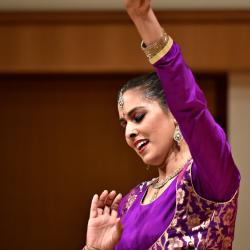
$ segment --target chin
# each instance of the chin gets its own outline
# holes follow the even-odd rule
[[[143,160],[144,164],[152,166],[159,166],[163,164],[161,163],[165,160],[161,158],[163,157],[157,156],[144,156],[146,157],[142,157],[142,162]]]

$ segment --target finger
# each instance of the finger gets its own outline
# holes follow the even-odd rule
[[[112,209],[111,216],[116,218],[118,216],[118,212],[117,212],[119,204],[122,198],[122,194],[119,193],[114,200],[112,205],[111,208]]]
[[[103,209],[99,208],[97,208],[97,212],[98,216],[102,215],[103,213]]]
[[[105,201],[107,197],[108,193],[107,189],[106,191],[105,189],[100,195],[98,200],[97,205],[98,208],[102,208],[103,209],[105,205]]]
[[[122,234],[123,228],[121,223],[120,218],[117,218],[116,225],[115,225],[117,233],[117,237],[118,236],[116,240],[117,243],[120,239]]]
[[[117,210],[120,202],[122,198],[122,194],[120,192],[115,198],[113,201],[112,206],[111,204],[112,209]]]
[[[112,204],[114,199],[116,195],[116,190],[115,192],[114,190],[110,192],[107,197],[105,201],[105,205],[111,206],[111,204]]]
[[[97,213],[98,215],[97,210],[98,196],[99,195],[95,194],[92,199],[90,210],[90,218],[93,218],[97,217]]]
[[[122,224],[121,223],[120,218],[117,218],[116,225],[116,229],[117,227],[118,232],[122,232],[123,230]]]
[[[112,217],[117,218],[118,214],[117,210],[113,209],[112,208],[111,215]]]
[[[110,207],[106,206],[105,206],[103,214],[105,214],[109,215],[110,213]]]
[[[101,194],[99,200],[99,204],[98,205],[102,207],[104,207],[105,203],[105,201],[109,193],[108,190],[104,190]]]

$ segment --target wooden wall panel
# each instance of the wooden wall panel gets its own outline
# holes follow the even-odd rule
[[[128,148],[123,137],[123,131],[119,124],[115,98],[119,83],[126,77],[109,75],[100,77],[91,76],[70,76],[10,77],[0,77],[0,153],[0,194],[1,198],[0,215],[0,241],[2,250],[30,250],[34,249],[39,250],[79,250],[84,241],[90,202],[92,195],[104,189],[116,189],[123,193],[127,192],[128,188],[147,178],[148,174],[138,157]]]
[[[130,21],[124,13],[110,12],[84,12],[78,13],[0,13],[0,72],[5,73],[53,73],[120,72],[147,71],[150,67],[139,48],[140,44],[139,36]],[[158,13],[162,24],[181,46],[187,62],[195,71],[209,72],[214,71],[250,71],[250,49],[249,45],[250,37],[250,12],[214,12],[164,12]]]
[[[152,175],[141,169],[145,167],[132,151],[128,149],[123,139],[123,133],[118,124],[115,97],[119,85],[132,76],[151,69],[139,48],[140,39],[126,15],[119,13],[82,13],[0,13],[0,139],[0,160],[1,170],[0,181],[1,213],[0,234],[1,249],[6,250],[45,250],[79,250],[84,238],[91,195],[105,188],[113,188],[125,193],[134,185]],[[249,51],[249,12],[227,12],[223,13],[205,12],[164,12],[159,14],[163,24],[181,45],[186,58],[195,71],[210,72],[250,70]],[[225,110],[226,94],[225,75],[207,75],[198,77],[208,97],[210,109],[218,120],[225,121]]]
[[[116,93],[120,85],[133,75],[110,75],[33,75],[0,76],[0,189],[1,204],[0,209],[0,234],[1,250],[79,250],[81,245],[85,242],[85,235],[91,197],[95,193],[99,193],[104,189],[115,189],[124,194],[132,187],[156,174],[153,170],[147,171],[139,158],[125,143],[123,131],[118,122],[118,114],[116,108]],[[215,117],[220,120],[217,103],[220,99],[220,104],[227,102],[217,90],[216,86],[222,86],[226,76],[215,76],[199,75],[198,79],[207,96],[209,103],[209,107]]]

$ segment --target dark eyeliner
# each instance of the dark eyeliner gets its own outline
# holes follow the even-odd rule
[[[138,123],[142,121],[145,115],[145,113],[142,114],[138,115],[137,114],[134,118],[135,122],[136,122]]]

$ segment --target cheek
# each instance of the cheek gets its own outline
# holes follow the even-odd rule
[[[173,140],[174,126],[169,124],[166,124],[169,126],[163,125],[165,126],[159,126],[152,135],[152,144],[154,149],[153,152],[158,155],[159,154],[165,157],[165,153],[166,153],[169,151],[173,144]]]
[[[128,146],[130,146],[130,142],[125,134],[125,140]]]
[[[157,122],[152,130],[152,134],[156,134],[155,135],[158,139],[158,140],[162,142],[167,141],[171,141],[173,137],[174,131],[175,128],[173,123],[168,120],[164,119],[160,120],[157,121],[159,122]]]

